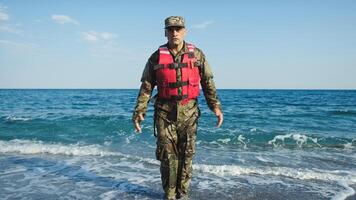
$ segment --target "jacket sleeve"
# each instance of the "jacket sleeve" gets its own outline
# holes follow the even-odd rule
[[[201,84],[204,95],[209,108],[213,111],[216,107],[217,108],[221,109],[221,104],[218,98],[216,89],[215,84],[213,78],[213,74],[209,64],[204,54],[201,50],[197,48],[196,56],[200,71],[201,80]]]
[[[150,99],[152,92],[156,84],[153,68],[155,64],[155,54],[157,53],[154,53],[147,62],[143,71],[141,79],[141,84],[139,92],[136,101],[136,105],[133,113],[132,120],[135,120],[138,115],[141,114],[145,115],[145,114],[147,110],[148,103]]]

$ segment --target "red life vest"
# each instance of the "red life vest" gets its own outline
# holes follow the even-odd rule
[[[199,95],[200,74],[198,66],[196,64],[196,59],[194,53],[194,45],[186,43],[189,52],[184,53],[182,63],[175,63],[173,57],[166,46],[161,46],[159,49],[159,63],[154,68],[156,76],[158,92],[158,97],[162,99],[177,101],[183,100],[181,103],[183,104],[187,102],[191,99],[196,99]],[[177,79],[177,70],[181,69],[181,79],[179,82]],[[181,94],[178,93],[178,88],[181,87]]]

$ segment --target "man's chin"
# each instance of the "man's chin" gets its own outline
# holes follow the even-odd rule
[[[178,46],[183,42],[179,41],[173,41],[173,44],[177,46]]]
[[[179,46],[181,44],[178,42],[170,42],[169,45],[172,46]]]

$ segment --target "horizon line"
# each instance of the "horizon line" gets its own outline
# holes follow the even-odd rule
[[[0,88],[0,90],[138,90],[141,88]],[[356,90],[356,88],[217,88],[217,90]],[[157,88],[153,89],[156,90],[156,89]]]

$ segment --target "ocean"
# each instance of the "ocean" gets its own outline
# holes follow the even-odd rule
[[[254,200],[265,199],[269,200],[302,199],[356,199],[356,90],[218,90],[218,94],[223,106],[224,122],[221,128],[215,128],[216,118],[207,106],[202,94],[198,99],[202,115],[199,121],[194,169],[190,192],[190,199],[229,199]],[[153,105],[149,104],[149,109],[144,122],[142,135],[135,133],[131,119],[138,91],[133,89],[116,89],[112,90],[90,89],[1,89],[0,94],[0,199],[159,199],[163,198],[159,169],[159,163],[155,158],[156,139],[153,134]]]

